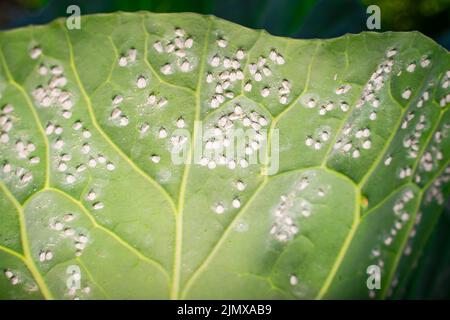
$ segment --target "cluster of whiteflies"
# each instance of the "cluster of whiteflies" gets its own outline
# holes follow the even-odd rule
[[[301,216],[306,218],[311,215],[311,204],[307,201],[298,197],[301,192],[309,186],[309,180],[307,177],[303,177],[297,182],[289,193],[280,196],[280,201],[274,211],[275,220],[270,230],[270,234],[274,236],[279,241],[284,242],[293,238],[299,231],[299,227],[295,221],[297,219],[296,212],[299,212]],[[319,196],[325,196],[323,190],[319,190]]]
[[[194,41],[192,37],[187,35],[185,31],[180,28],[176,28],[174,32],[174,36],[165,43],[158,41],[154,42],[153,47],[157,53],[162,54],[164,53],[168,55],[169,59],[172,55],[174,58],[174,62],[168,62],[160,67],[160,72],[165,75],[170,75],[174,73],[176,69],[180,70],[182,72],[190,72],[193,68],[192,62],[190,61],[189,56],[187,52],[188,49],[192,48]]]
[[[250,163],[249,158],[260,149],[262,144],[265,139],[264,135],[261,133],[261,129],[267,126],[268,122],[267,118],[256,111],[247,112],[237,103],[232,112],[223,115],[218,119],[216,124],[211,131],[211,137],[205,137],[204,146],[204,155],[200,160],[200,165],[213,169],[218,165],[225,165],[232,170],[239,166],[245,169]],[[250,134],[246,135],[246,139],[238,140],[238,143],[245,143],[242,154],[236,151],[241,150],[241,146],[235,146],[235,138],[237,123],[244,128],[250,129]]]
[[[34,154],[36,151],[36,145],[31,141],[18,138],[17,140],[9,138],[14,126],[14,122],[16,118],[14,115],[14,109],[13,105],[8,103],[2,107],[0,115],[0,144],[10,144],[14,145],[12,149],[18,159],[27,159],[29,165],[35,165],[40,162],[40,158]],[[16,178],[20,185],[26,185],[33,180],[33,176],[31,170],[20,165],[14,166],[14,164],[6,160],[2,163],[1,173],[7,178]]]

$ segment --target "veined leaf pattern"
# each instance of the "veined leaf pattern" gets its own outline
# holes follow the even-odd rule
[[[212,17],[193,14],[155,14],[142,12],[105,14],[82,17],[80,30],[67,30],[63,20],[0,33],[0,271],[0,299],[278,299],[387,298],[400,291],[434,224],[449,192],[450,127],[449,104],[450,61],[447,51],[419,33],[365,33],[326,40],[297,40],[272,36],[263,31],[252,30]],[[229,126],[266,131],[269,145],[279,155],[278,171],[270,172],[270,163],[250,163],[245,159],[196,159],[196,150],[218,141],[199,138],[205,129],[220,129]],[[375,264],[381,269],[381,290],[368,290],[366,268]],[[174,164],[170,152],[174,146],[187,146],[187,164]],[[258,139],[249,144],[249,155],[259,148]],[[179,128],[189,131],[190,139],[176,133]]]

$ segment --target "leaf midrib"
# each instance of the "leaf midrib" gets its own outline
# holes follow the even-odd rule
[[[201,59],[200,62],[200,68],[198,74],[197,84],[195,93],[196,103],[195,108],[194,127],[191,142],[189,146],[189,157],[184,167],[179,196],[179,200],[175,222],[175,248],[174,252],[173,275],[172,285],[170,293],[171,299],[178,299],[180,287],[181,267],[182,254],[183,222],[183,218],[185,203],[186,191],[190,169],[192,165],[193,154],[195,147],[196,138],[198,134],[196,122],[200,119],[201,109],[201,92],[203,75],[205,67],[207,51],[208,47],[210,32],[213,23],[212,18],[208,15],[208,27],[205,35]]]

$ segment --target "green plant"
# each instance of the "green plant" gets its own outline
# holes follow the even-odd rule
[[[327,40],[297,40],[275,37],[264,32],[251,30],[216,18],[191,14],[117,13],[82,17],[81,30],[67,30],[62,19],[45,26],[19,29],[0,33],[1,152],[0,237],[0,297],[4,299],[27,298],[268,298],[385,298],[403,286],[431,231],[449,191],[450,169],[449,60],[447,51],[419,33],[366,33]],[[268,130],[269,147],[262,160],[271,157],[272,163],[205,159],[194,164],[196,148],[217,140],[196,140],[203,129],[252,126],[258,134]],[[381,290],[368,290],[366,269],[373,264],[381,268]],[[190,164],[175,165],[171,152],[173,145],[184,149]],[[193,142],[174,132],[183,129],[192,135]],[[270,168],[279,154],[279,165],[273,173]],[[258,138],[249,145],[258,150]]]

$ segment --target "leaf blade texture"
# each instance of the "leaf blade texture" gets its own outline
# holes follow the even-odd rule
[[[263,31],[251,30],[214,17],[191,14],[156,14],[144,12],[83,16],[81,30],[67,30],[62,20],[0,33],[1,170],[0,175],[0,299],[283,299],[386,298],[394,294],[398,283],[403,286],[448,196],[450,176],[449,52],[419,33],[365,33],[326,40],[297,40],[272,36]],[[253,127],[268,134],[267,139],[279,157],[278,171],[270,172],[270,163],[249,163],[240,159],[196,159],[196,148],[215,142],[198,139],[205,130],[224,126],[229,122],[236,127]],[[366,268],[374,264],[381,269],[381,290],[368,290]],[[185,144],[188,164],[173,163],[170,148]],[[188,142],[176,131],[185,129],[190,135]]]

